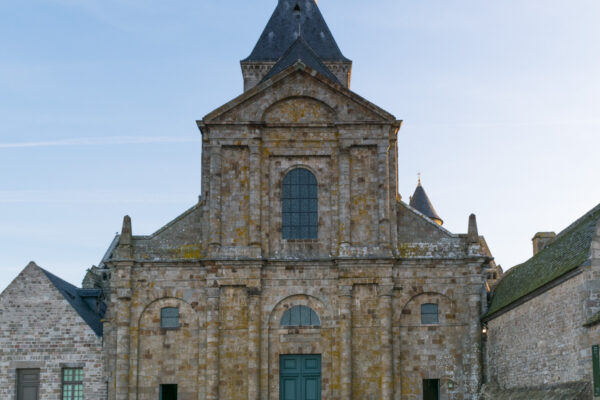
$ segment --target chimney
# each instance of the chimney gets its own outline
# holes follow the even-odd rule
[[[556,232],[539,232],[535,234],[532,240],[533,244],[533,254],[534,256],[545,248],[549,244],[553,241],[556,236]]]

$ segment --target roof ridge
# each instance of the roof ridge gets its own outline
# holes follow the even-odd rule
[[[86,289],[79,288],[46,270],[38,266],[42,272],[46,275],[51,284],[57,289],[73,309],[92,330],[97,336],[101,337],[103,334],[103,327],[101,321],[101,315],[95,310],[91,309],[82,297],[81,292]]]
[[[585,219],[595,213],[600,211],[600,203],[587,212],[582,216],[558,233],[556,237],[551,241],[549,245],[551,244],[561,237],[567,234],[571,230],[573,229]]]
[[[490,306],[485,318],[492,316],[524,297],[538,289],[552,282],[589,261],[591,245],[600,219],[600,203],[567,227],[551,242],[543,249],[525,261],[515,266],[506,272],[496,287],[494,295],[491,300]]]

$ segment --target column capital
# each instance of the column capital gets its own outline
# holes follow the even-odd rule
[[[394,289],[394,285],[379,285],[378,288],[378,296],[381,297],[389,297],[393,296]]]
[[[218,287],[211,287],[206,289],[206,292],[208,299],[220,298],[220,288]]]
[[[340,296],[345,297],[352,297],[353,291],[353,286],[351,285],[345,285],[343,286],[339,286],[338,289]]]

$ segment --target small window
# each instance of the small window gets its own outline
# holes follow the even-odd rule
[[[160,385],[160,395],[159,400],[177,400],[177,385],[175,384],[162,384],[164,385]]]
[[[179,308],[169,307],[161,309],[161,328],[170,329],[174,329],[179,328]]]
[[[83,368],[64,368],[62,371],[62,400],[83,400]]]
[[[440,396],[440,379],[423,379],[423,400],[439,400]]]
[[[432,324],[439,324],[438,309],[438,304],[423,304],[421,307],[421,323],[429,325]]]
[[[319,327],[321,324],[320,320],[316,312],[310,308],[305,306],[294,306],[283,314],[280,325],[286,327],[290,326],[297,327]]]
[[[318,187],[316,178],[311,172],[303,168],[298,168],[289,172],[285,177],[283,181],[282,194],[282,235],[283,239],[318,239]]]

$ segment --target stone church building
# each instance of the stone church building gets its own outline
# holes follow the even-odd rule
[[[99,266],[89,271],[83,287],[99,289],[95,298],[107,306],[106,313],[89,303],[89,311],[101,314],[102,331],[85,330],[90,345],[103,347],[96,360],[57,361],[53,373],[21,351],[0,351],[0,394],[11,400],[55,399],[54,395],[44,395],[43,380],[61,380],[61,368],[80,368],[83,397],[71,393],[63,399],[158,400],[316,400],[320,399],[391,400],[477,399],[482,380],[482,334],[480,317],[486,310],[488,281],[499,274],[484,240],[478,233],[474,215],[465,220],[466,235],[446,231],[420,183],[409,202],[404,202],[397,189],[397,147],[402,145],[401,120],[350,90],[352,62],[341,53],[314,0],[280,0],[250,56],[241,62],[245,92],[197,122],[202,136],[202,192],[198,203],[150,236],[134,235],[129,217]],[[39,398],[18,393],[22,369],[37,374]],[[15,282],[0,297],[0,318],[14,317],[17,307],[8,304]],[[33,264],[18,283],[27,281],[29,274],[44,274]],[[99,363],[103,369],[101,383],[92,378]],[[0,330],[2,344],[15,334]]]

